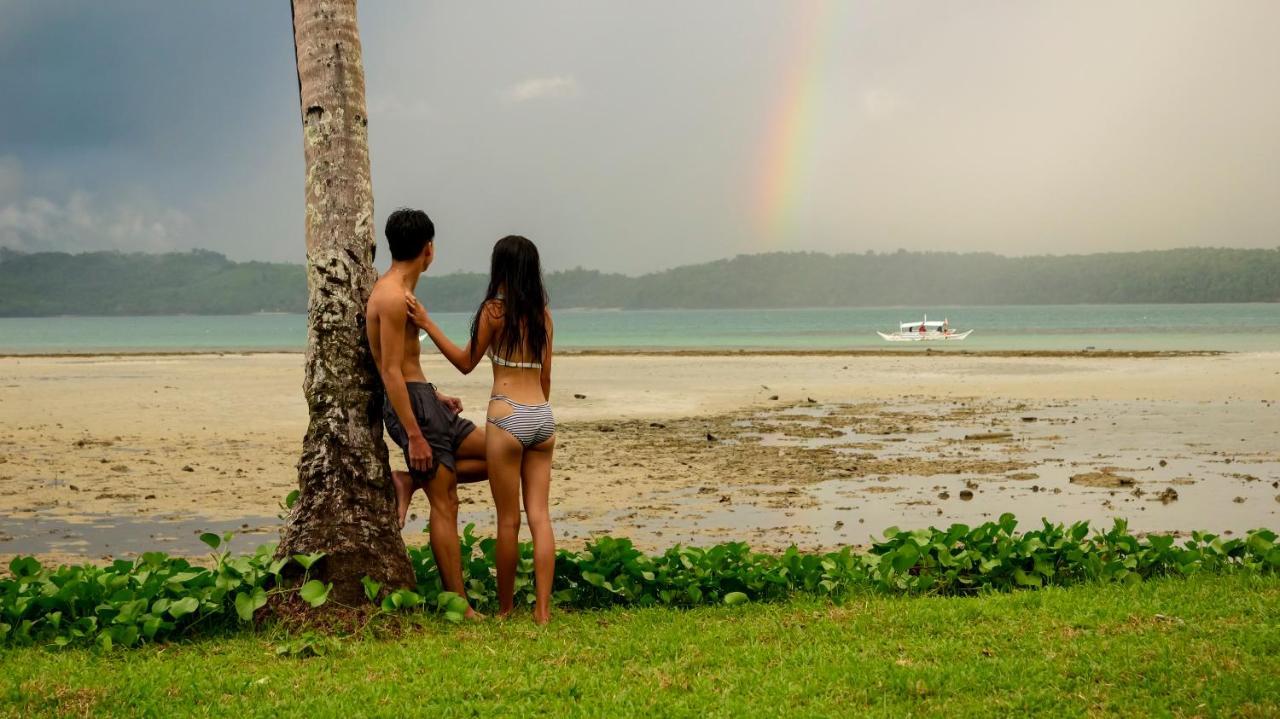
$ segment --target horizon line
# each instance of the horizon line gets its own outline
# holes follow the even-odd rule
[[[1243,252],[1280,252],[1280,245],[1271,248],[1257,247],[1239,247],[1223,245],[1191,245],[1158,249],[1120,250],[1080,253],[1008,255],[991,251],[921,250],[906,249],[829,252],[814,250],[772,250],[737,254],[727,257],[667,267],[637,274],[588,268],[581,265],[544,270],[549,274],[586,271],[607,275],[617,275],[630,278],[640,278],[692,267],[699,267],[731,262],[745,258],[776,256],[821,256],[825,257],[915,255],[983,256],[1012,260],[1025,260],[1049,258],[1088,257],[1115,255],[1153,254],[1190,251],[1224,250]],[[8,254],[26,257],[42,255],[60,255],[72,257],[103,254],[123,257],[210,254],[235,264],[260,264],[305,266],[305,258],[296,262],[254,259],[236,260],[222,252],[205,248],[157,251],[107,249],[74,251],[63,250],[43,250],[32,252],[0,246],[0,264]],[[486,274],[484,269],[456,269],[433,275],[437,277],[468,274]]]

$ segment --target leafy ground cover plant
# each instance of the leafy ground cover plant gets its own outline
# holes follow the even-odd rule
[[[255,612],[265,606],[271,594],[295,592],[313,607],[326,603],[331,586],[310,578],[310,569],[324,554],[296,555],[290,558],[273,559],[274,545],[262,545],[251,555],[234,557],[221,548],[232,536],[207,533],[199,537],[214,550],[212,568],[194,566],[185,559],[150,551],[133,560],[117,560],[107,566],[83,565],[46,568],[32,557],[16,557],[9,563],[10,577],[0,580],[0,642],[11,644],[42,642],[57,646],[92,640],[105,649],[167,639],[237,622],[251,622]],[[291,562],[301,570],[301,581],[288,590],[282,574]]]
[[[906,594],[967,594],[1089,582],[1139,582],[1148,577],[1229,571],[1272,573],[1280,571],[1280,548],[1275,531],[1260,529],[1232,539],[1197,531],[1181,541],[1167,535],[1134,536],[1121,520],[1107,530],[1092,532],[1087,522],[1068,526],[1043,522],[1041,528],[1018,532],[1016,519],[1008,513],[995,522],[905,531],[892,526],[865,553],[849,548],[827,553],[804,553],[793,547],[780,554],[757,553],[738,541],[705,548],[676,546],[656,555],[645,554],[624,538],[603,537],[588,543],[582,551],[559,551],[554,598],[562,606],[587,609],[619,605],[684,607],[779,600],[800,592],[839,601],[855,593],[871,591]],[[17,557],[9,564],[10,576],[0,581],[0,645],[96,643],[105,649],[188,636],[204,631],[248,626],[273,594],[295,593],[314,608],[327,604],[331,587],[309,576],[324,554],[274,559],[275,545],[263,545],[249,555],[233,556],[223,548],[232,537],[207,534],[201,537],[215,551],[208,569],[156,551],[106,565],[44,567],[33,557]],[[391,590],[365,578],[365,596],[383,612],[436,611],[450,621],[461,621],[464,604],[459,596],[444,591],[429,546],[408,549],[418,586]],[[480,608],[491,608],[496,602],[493,538],[479,538],[468,525],[461,538],[467,597]],[[522,544],[516,586],[518,602],[533,603],[532,546]]]

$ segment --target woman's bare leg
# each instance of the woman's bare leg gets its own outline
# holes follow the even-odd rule
[[[550,619],[550,602],[555,566],[555,542],[549,514],[549,490],[555,437],[529,449],[524,452],[521,475],[526,518],[533,538],[536,600],[533,618],[538,624],[546,624]]]
[[[499,616],[510,614],[514,606],[514,583],[518,557],[518,538],[520,523],[520,498],[522,445],[509,432],[491,426],[486,435],[486,451],[491,492],[493,496],[497,518],[496,562],[499,608]]]

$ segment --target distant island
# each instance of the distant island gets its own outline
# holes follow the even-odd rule
[[[1055,256],[1009,257],[985,253],[908,252],[844,254],[798,253],[755,254],[635,276],[581,269],[553,272],[546,278],[554,308],[746,308],[1121,303],[1280,302],[1280,249],[1187,248],[1170,250]],[[226,314],[269,312],[306,312],[305,268],[297,264],[231,261],[219,253],[204,250],[159,254],[104,252],[26,254],[0,248],[0,316]],[[483,293],[486,277],[479,272],[429,276],[419,292],[430,308],[437,311],[472,311]]]

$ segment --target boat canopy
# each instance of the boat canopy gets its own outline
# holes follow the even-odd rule
[[[949,324],[945,321],[924,321],[920,322],[900,323],[900,330],[917,329],[923,325],[925,328],[941,328]]]

